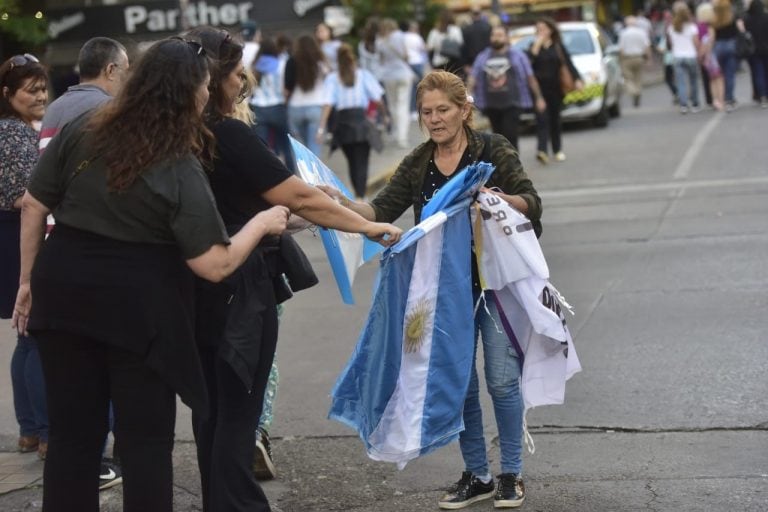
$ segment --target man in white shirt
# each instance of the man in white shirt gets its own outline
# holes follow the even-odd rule
[[[637,19],[633,16],[628,16],[625,20],[626,27],[620,32],[618,43],[622,70],[626,90],[633,99],[634,106],[639,108],[642,88],[642,76],[645,62],[650,56],[650,39],[647,31],[637,25]]]

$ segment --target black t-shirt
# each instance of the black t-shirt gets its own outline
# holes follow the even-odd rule
[[[242,226],[256,214],[273,206],[261,197],[263,193],[278,185],[293,175],[282,162],[263,142],[247,124],[234,119],[225,119],[214,124],[211,128],[216,140],[216,150],[214,158],[214,168],[209,174],[210,184],[221,216],[230,233]]]

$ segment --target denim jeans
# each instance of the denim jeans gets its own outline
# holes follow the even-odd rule
[[[699,104],[698,87],[699,73],[699,64],[696,58],[675,58],[674,65],[676,86],[677,84],[679,102],[682,107],[691,106],[697,107]]]
[[[314,155],[320,156],[321,151],[321,147],[316,141],[316,136],[319,126],[323,107],[320,105],[314,105],[310,106],[289,106],[288,111],[288,118],[291,131]]]
[[[30,337],[19,335],[17,343],[11,359],[11,373],[14,405],[16,416],[20,429],[20,436],[37,436],[42,440],[48,442],[48,416],[46,400],[45,385],[39,351],[36,341]]]
[[[286,167],[293,171],[295,168],[294,161],[288,137],[289,130],[287,108],[285,104],[281,104],[267,107],[251,106],[255,116],[256,123],[254,129],[256,133],[276,154],[281,156],[285,159]]]
[[[736,55],[736,38],[720,40],[715,42],[714,51],[724,76],[725,88],[725,101],[731,103],[735,101],[734,97],[735,77],[739,60]]]
[[[475,317],[475,356],[477,351],[477,343],[478,333],[482,337],[486,383],[493,404],[500,443],[502,473],[513,473],[520,474],[522,470],[523,424],[524,409],[520,386],[521,368],[517,354],[503,330],[495,304],[492,300],[482,301]],[[490,473],[483,428],[483,423],[479,395],[479,384],[476,366],[473,361],[473,366],[463,414],[465,429],[460,435],[459,442],[466,469],[476,475],[481,476]]]

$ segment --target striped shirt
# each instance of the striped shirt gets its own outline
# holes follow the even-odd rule
[[[326,104],[332,105],[338,110],[357,108],[367,108],[370,101],[380,101],[383,93],[383,88],[372,74],[367,70],[358,68],[355,72],[355,82],[352,87],[348,87],[342,83],[338,73],[336,72],[331,73],[325,80],[326,100]]]
[[[277,62],[277,66],[271,71],[261,73],[258,85],[254,89],[250,100],[250,104],[257,107],[270,107],[283,104],[285,103],[284,90],[284,77],[285,65],[288,58],[281,56],[276,58]],[[258,62],[256,67],[258,68]]]

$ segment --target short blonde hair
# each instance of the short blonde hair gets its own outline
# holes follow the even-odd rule
[[[466,87],[462,79],[453,73],[442,70],[435,70],[426,74],[422,80],[418,84],[416,92],[416,103],[419,120],[419,126],[423,129],[423,124],[421,116],[421,110],[424,94],[429,91],[438,90],[445,93],[449,101],[462,108],[470,102],[470,98]],[[471,126],[473,119],[473,111],[471,107],[467,119],[463,121],[465,126]]]
[[[246,79],[246,88],[247,88],[244,100],[236,102],[234,111],[231,115],[232,118],[239,120],[250,126],[254,125],[256,121],[254,114],[250,107],[248,100],[252,93],[256,85],[256,80],[251,70],[246,68],[244,71]]]
[[[699,4],[696,8],[696,20],[701,23],[713,24],[714,20],[714,9],[711,3],[706,2]]]

